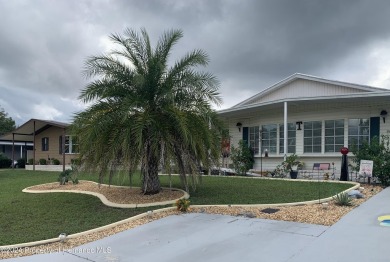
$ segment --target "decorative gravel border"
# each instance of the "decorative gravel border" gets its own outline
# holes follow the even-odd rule
[[[174,204],[177,200],[182,199],[187,199],[191,196],[183,190],[175,188],[162,188],[168,190],[179,191],[183,193],[183,197],[173,200],[158,202],[149,203],[141,204],[123,204],[115,203],[110,201],[102,194],[96,192],[77,190],[70,189],[66,190],[60,190],[56,189],[52,190],[35,190],[29,189],[36,186],[27,187],[21,191],[23,192],[28,193],[59,193],[57,192],[66,193],[77,193],[91,195],[98,197],[102,202],[103,204],[111,207],[120,208],[134,208],[145,207],[160,206]],[[125,186],[117,186],[111,185],[111,187],[129,188]],[[53,183],[42,184],[44,185],[51,184],[58,184],[58,181]],[[87,181],[94,184],[98,185],[100,184],[92,181]],[[101,184],[103,186],[107,186],[109,185]],[[85,180],[80,180],[83,181]]]

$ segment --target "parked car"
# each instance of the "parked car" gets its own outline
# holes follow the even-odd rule
[[[18,161],[16,160],[13,161],[13,167],[11,163],[11,168],[14,167],[14,168],[18,168]]]

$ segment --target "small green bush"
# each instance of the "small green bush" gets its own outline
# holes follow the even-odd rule
[[[186,199],[180,199],[178,200],[177,200],[175,204],[177,208],[177,210],[183,212],[187,212],[189,208],[190,204],[190,201]]]
[[[60,165],[60,161],[57,159],[54,158],[51,160],[53,165]]]
[[[390,186],[390,135],[382,135],[381,138],[375,137],[370,140],[370,143],[366,142],[361,145],[360,148],[354,145],[351,145],[352,151],[355,156],[352,160],[356,166],[355,172],[359,170],[361,160],[372,160],[374,164],[373,173],[373,177],[378,178],[383,186]]]
[[[0,168],[10,168],[12,163],[12,160],[5,156],[1,154],[0,155]]]
[[[29,165],[33,165],[34,160],[31,158],[29,160],[28,158],[28,163]]]
[[[25,168],[26,163],[25,159],[19,159],[18,158],[17,163],[18,168]]]
[[[345,192],[343,193],[338,194],[332,198],[334,199],[334,200],[337,205],[342,206],[351,206],[352,204],[352,198],[348,195],[349,194]]]
[[[230,157],[233,164],[233,168],[238,175],[242,175],[245,176],[248,170],[252,168],[253,168],[254,159],[253,152],[248,146],[246,141],[240,140],[238,146],[239,147],[236,147],[232,146],[231,151]]]
[[[47,160],[42,158],[43,159],[39,159],[39,164],[42,165],[46,165],[47,164]]]
[[[62,172],[61,172],[57,180],[59,181],[60,185],[64,185],[70,181],[68,180],[71,180],[73,184],[79,184],[79,181],[75,172],[72,171],[74,170],[68,169]]]
[[[68,169],[60,173],[59,177],[58,178],[59,183],[60,181],[60,185],[66,185],[64,184],[68,183],[70,175],[71,175],[72,171],[73,170]]]

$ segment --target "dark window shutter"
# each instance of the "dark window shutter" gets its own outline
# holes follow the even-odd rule
[[[59,136],[59,154],[62,154],[62,136]]]
[[[49,149],[49,138],[47,137],[43,137],[41,141],[42,143],[41,147],[42,151],[48,151]]]
[[[370,120],[370,140],[374,138],[375,136],[379,138],[380,134],[380,117],[371,117]]]
[[[243,127],[242,130],[242,135],[243,135],[242,139],[247,146],[248,144],[248,137],[249,131],[248,127]]]

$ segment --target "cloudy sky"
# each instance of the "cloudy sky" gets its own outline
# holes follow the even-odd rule
[[[163,31],[169,29],[183,29],[184,36],[173,51],[171,58],[176,59],[192,49],[199,48],[208,52],[211,61],[206,70],[214,74],[221,81],[220,92],[224,102],[220,109],[227,108],[296,72],[337,80],[376,86],[390,89],[390,4],[388,0],[325,0],[185,0],[138,1],[124,0],[0,0],[0,105],[19,125],[31,118],[47,119],[70,122],[74,113],[83,109],[84,105],[76,99],[88,80],[81,75],[86,57],[108,51],[112,46],[107,37],[112,33],[122,33],[126,27],[137,29],[145,27],[154,43]]]

